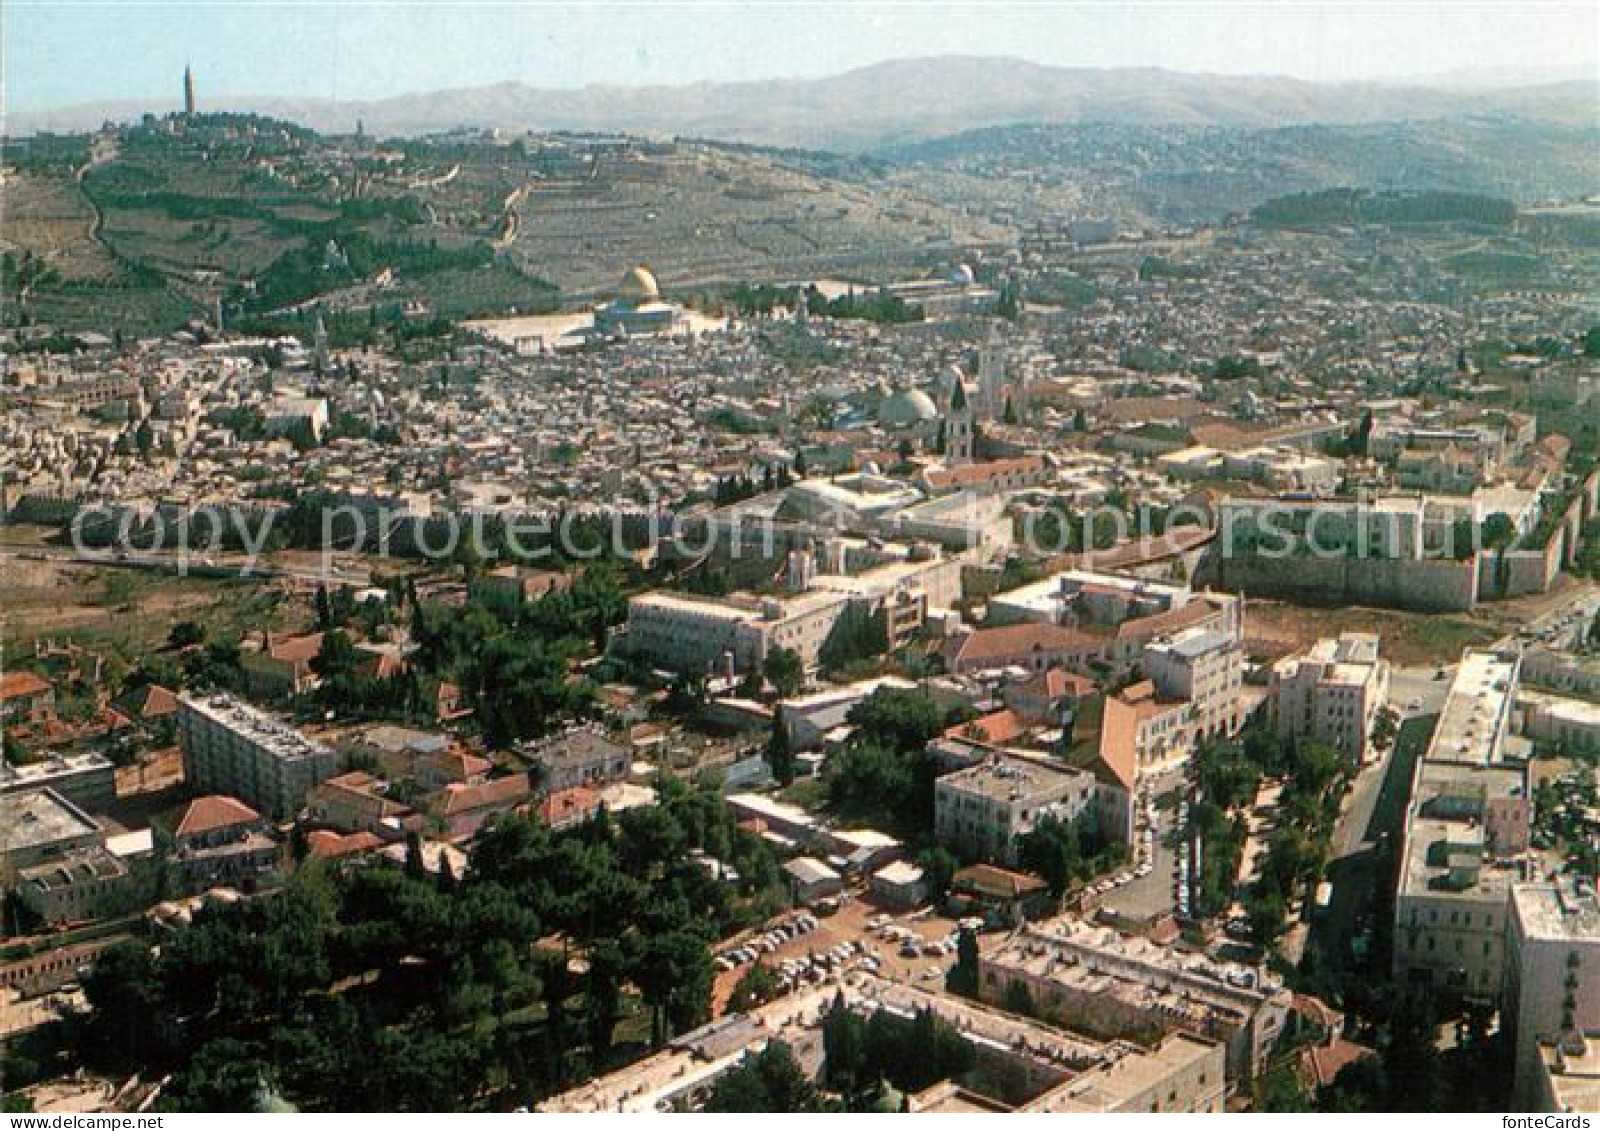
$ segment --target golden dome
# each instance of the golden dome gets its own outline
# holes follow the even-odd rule
[[[624,274],[617,288],[618,298],[636,301],[649,301],[658,299],[660,295],[658,284],[650,270],[642,265],[634,267]]]

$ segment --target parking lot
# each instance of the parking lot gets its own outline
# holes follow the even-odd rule
[[[719,962],[713,994],[713,1013],[720,1016],[731,992],[755,960],[763,963],[791,987],[822,984],[833,973],[864,968],[893,980],[940,988],[955,959],[958,922],[925,909],[902,913],[890,912],[865,899],[850,899],[831,916],[798,909],[715,950]]]
[[[1138,844],[1133,862],[1126,871],[1131,871],[1132,878],[1100,895],[1100,904],[1114,913],[1131,920],[1143,920],[1174,910],[1174,881],[1177,865],[1175,853],[1165,842],[1178,817],[1174,809],[1162,809],[1154,806],[1153,799],[1183,783],[1182,773],[1173,773],[1155,781],[1147,795],[1149,800],[1140,802],[1136,833]]]

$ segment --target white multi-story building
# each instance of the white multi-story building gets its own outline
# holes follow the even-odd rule
[[[1395,908],[1393,967],[1396,978],[1449,989],[1478,1001],[1491,1001],[1500,994],[1510,891],[1523,878],[1531,815],[1524,766],[1507,761],[1506,748],[1516,694],[1518,661],[1492,652],[1470,650],[1464,654],[1427,751],[1417,762],[1406,819]]]
[[[1086,811],[1095,797],[1095,777],[1087,772],[1047,766],[1024,759],[996,755],[986,761],[939,778],[935,783],[935,829],[939,841],[985,859],[1009,864],[1015,860],[1017,839],[1027,834],[1047,815],[1070,821]]]
[[[1158,699],[1187,701],[1190,709],[1188,720],[1191,742],[1218,734],[1234,735],[1242,723],[1243,658],[1237,636],[1208,628],[1190,628],[1145,645],[1141,662],[1145,676],[1154,684]]]
[[[626,640],[630,652],[668,669],[729,674],[747,671],[761,663],[768,653],[782,646],[796,652],[807,667],[815,667],[823,643],[850,601],[844,593],[815,591],[791,596],[756,598],[744,596],[713,598],[666,592],[645,593],[630,600]]]
[[[313,739],[292,726],[246,703],[225,695],[205,697],[181,696],[178,718],[186,784],[197,792],[231,795],[279,821],[293,817],[310,789],[338,772],[338,756],[330,747]]]
[[[1306,655],[1283,660],[1273,669],[1271,701],[1279,734],[1294,746],[1308,740],[1324,743],[1358,765],[1368,758],[1372,731],[1379,711],[1387,704],[1390,675],[1389,664],[1380,658],[1378,634],[1345,633],[1336,638],[1320,639]]]
[[[942,557],[925,547],[900,559],[880,560],[860,571],[846,572],[843,551],[826,564],[842,568],[813,574],[807,569],[797,571],[807,585],[804,591],[777,596],[732,595],[717,598],[658,591],[631,598],[625,644],[631,653],[668,669],[726,674],[748,671],[779,647],[795,651],[808,669],[818,666],[821,649],[837,621],[850,606],[883,616],[889,643],[895,647],[912,638],[930,609],[952,606],[960,596],[961,560]],[[798,553],[790,565],[792,575],[806,559]]]
[[[1519,1110],[1534,1110],[1541,1090],[1540,1073],[1546,1061],[1545,1049],[1572,1034],[1600,1030],[1600,904],[1591,879],[1564,878],[1556,883],[1521,884],[1512,888],[1501,1018],[1514,1043],[1516,1100]]]
[[[1225,1045],[1227,1083],[1242,1088],[1263,1071],[1285,1030],[1293,996],[1277,977],[1261,968],[1243,966],[1157,945],[1147,940],[1067,916],[1026,926],[980,957],[979,997],[984,1001],[1003,1005],[1024,990],[1038,1015],[1052,1023],[1101,1037],[1120,1038],[1135,1033],[1185,1033]]]

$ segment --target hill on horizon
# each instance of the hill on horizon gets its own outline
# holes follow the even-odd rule
[[[1598,123],[1594,82],[1558,81],[1529,84],[1441,85],[1365,82],[1320,83],[1284,77],[1195,74],[1151,68],[1075,68],[1038,64],[1015,58],[951,56],[890,60],[830,76],[663,86],[593,85],[574,90],[541,89],[514,82],[357,101],[268,97],[207,100],[201,75],[202,110],[252,111],[331,133],[353,133],[358,122],[373,136],[412,136],[461,128],[619,132],[651,136],[690,136],[749,144],[856,152],[1021,122],[1258,127],[1313,124],[1355,124],[1493,114],[1580,126]],[[10,114],[6,129],[11,134],[84,131],[177,107],[125,101]]]

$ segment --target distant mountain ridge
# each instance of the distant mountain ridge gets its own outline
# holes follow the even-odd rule
[[[202,109],[254,111],[295,121],[325,132],[352,132],[358,121],[374,135],[412,135],[462,128],[589,131],[701,137],[754,144],[856,152],[1018,122],[1210,125],[1254,128],[1302,124],[1347,124],[1434,119],[1466,114],[1502,114],[1572,125],[1600,124],[1594,81],[1567,81],[1529,85],[1438,86],[1365,82],[1321,83],[1282,77],[1193,74],[1150,68],[1097,69],[1050,66],[1013,58],[951,56],[887,61],[826,77],[644,87],[597,85],[574,90],[542,90],[516,82],[364,101],[267,98],[206,99],[201,75]],[[8,115],[7,133],[72,132],[177,108],[168,104],[114,102]]]

